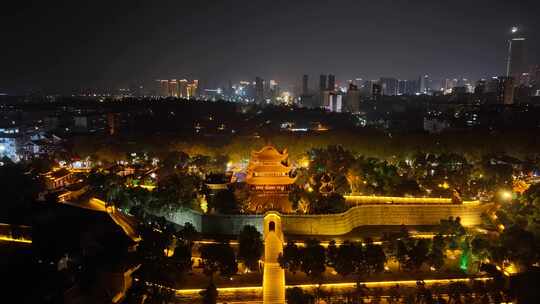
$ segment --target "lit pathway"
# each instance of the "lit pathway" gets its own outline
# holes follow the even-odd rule
[[[270,214],[264,219],[265,227],[264,231],[265,233],[265,256],[263,280],[263,304],[285,304],[285,273],[277,261],[279,254],[283,252],[283,237],[280,220],[278,216]],[[275,230],[273,231],[269,230],[268,225],[269,221],[275,221]]]

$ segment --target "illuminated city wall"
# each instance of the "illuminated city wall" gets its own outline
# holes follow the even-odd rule
[[[441,204],[409,204],[405,205],[391,204],[360,205],[352,208],[345,212],[340,214],[322,215],[282,215],[283,231],[287,234],[312,235],[340,235],[345,234],[360,226],[402,225],[435,225],[439,224],[441,219],[445,219],[451,216],[455,217],[460,216],[463,226],[472,226],[481,224],[481,216],[483,208],[479,203],[469,203],[465,204],[449,204],[445,205]]]
[[[403,204],[452,204],[452,198],[434,198],[412,197],[397,197],[375,196],[359,196],[353,195],[351,196],[344,196],[346,201],[348,205],[353,206],[359,204],[386,204],[390,203]],[[479,201],[465,201],[464,204],[477,203]]]
[[[368,204],[356,206],[341,214],[321,215],[281,215],[284,234],[319,235],[340,235],[345,234],[360,226],[409,225],[438,225],[441,219],[446,219],[450,216],[460,217],[463,226],[472,226],[481,224],[481,215],[484,207],[479,203],[467,203],[463,204]],[[238,234],[245,224],[255,226],[262,234],[263,215],[205,215],[189,209],[185,209],[165,217],[171,221],[181,225],[187,222],[191,222],[198,231],[208,234],[226,234],[233,235]]]

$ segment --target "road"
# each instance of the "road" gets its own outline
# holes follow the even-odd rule
[[[275,231],[269,231],[266,236],[265,241],[265,256],[263,280],[263,304],[285,304],[285,273],[278,263],[278,257],[283,251],[283,242]]]

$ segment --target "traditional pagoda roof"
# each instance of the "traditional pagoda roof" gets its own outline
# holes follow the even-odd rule
[[[262,150],[256,151],[252,151],[251,153],[251,157],[253,161],[257,161],[266,162],[274,161],[279,162],[284,161],[288,158],[288,154],[286,149],[281,152],[280,152],[275,148],[272,146],[266,146],[261,149]]]
[[[253,151],[251,159],[247,169],[246,183],[253,185],[289,185],[295,182],[295,178],[288,176],[292,169],[290,166],[284,164],[288,158],[288,154],[286,151],[280,152],[272,146],[265,146],[259,151]]]
[[[293,167],[289,166],[286,166],[282,164],[278,164],[274,165],[250,165],[248,169],[249,172],[259,172],[257,173],[266,172],[272,172],[287,173],[291,171]]]

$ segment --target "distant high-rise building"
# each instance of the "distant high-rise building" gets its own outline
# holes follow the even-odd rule
[[[186,87],[186,97],[187,99],[191,99],[197,97],[198,95],[199,81],[197,80],[193,80],[192,82],[187,84]]]
[[[342,108],[344,112],[348,112],[355,113],[359,112],[360,100],[360,91],[358,90],[358,86],[353,84],[354,83],[350,83],[347,92],[345,96],[345,101]]]
[[[500,104],[513,104],[514,87],[513,78],[508,76],[500,76],[498,77],[494,77],[489,80],[486,84],[485,91],[487,95],[492,96],[488,101],[493,102]]]
[[[513,104],[514,102],[514,88],[515,86],[513,77],[508,77],[500,76],[499,79],[498,100],[503,103],[508,105],[509,104]]]
[[[173,79],[169,81],[169,96],[175,97],[179,97],[179,84],[177,80],[175,79]]]
[[[427,75],[421,76],[419,78],[419,89],[420,89],[419,93],[423,94],[427,94],[429,93],[431,89],[429,75],[425,74]]]
[[[482,96],[486,91],[486,81],[485,79],[481,79],[476,82],[474,89],[474,94],[478,97]]]
[[[274,90],[279,86],[277,81],[275,80],[270,80],[269,83],[269,88],[270,90]]]
[[[458,86],[458,79],[445,79],[444,83],[442,87],[444,94],[450,94],[453,92],[453,88],[457,86]]]
[[[280,93],[280,88],[278,82],[274,80],[270,80],[269,83],[269,89],[268,98],[270,98],[273,102],[277,102],[277,98],[279,97]]]
[[[308,95],[309,91],[308,86],[308,75],[303,75],[302,82],[302,95]]]
[[[328,84],[327,89],[330,91],[334,91],[335,89],[336,82],[335,81],[335,75],[329,74],[328,77]]]
[[[235,92],[233,86],[232,82],[233,81],[229,80],[227,86],[225,90],[225,94],[229,100],[233,97]]]
[[[418,83],[417,80],[399,80],[398,83],[398,89],[397,94],[400,95],[415,95],[419,91],[418,87]]]
[[[317,99],[313,94],[310,94],[309,89],[309,79],[308,75],[303,75],[302,80],[302,91],[299,98],[301,106],[311,108],[317,107],[316,103]]]
[[[403,95],[414,95],[419,92],[418,80],[400,80],[398,84],[398,94]]]
[[[182,79],[178,81],[178,86],[179,86],[178,90],[179,94],[179,97],[184,98],[188,98],[188,88],[187,90],[188,83],[187,79]]]
[[[258,77],[256,77],[255,84],[255,102],[261,104],[264,102],[264,82],[262,78]]]
[[[379,82],[376,80],[367,80],[363,82],[359,89],[362,96],[368,98],[372,98],[373,96],[374,86]]]
[[[327,89],[327,75],[321,74],[320,76],[320,80],[319,87],[320,91],[323,91]]]
[[[512,35],[508,43],[508,49],[507,68],[506,77],[513,77],[516,86],[520,84],[518,82],[521,78],[522,74],[528,72],[528,67],[526,61],[526,39],[521,34],[521,33],[517,27],[512,27]]]
[[[407,95],[406,90],[407,84],[407,80],[398,80],[398,95]]]
[[[398,80],[394,78],[380,78],[379,82],[382,88],[382,94],[385,95],[390,96],[394,96],[398,94]]]
[[[158,84],[158,95],[162,97],[168,97],[169,95],[169,81],[167,80],[157,80]]]
[[[375,82],[372,82],[371,91],[371,96],[372,100],[379,101],[380,101],[382,93],[382,87],[379,83]]]
[[[264,99],[270,98],[271,93],[270,92],[270,81],[264,80],[263,81],[263,93]]]
[[[343,107],[342,100],[342,95],[339,93],[333,91],[327,90],[323,93],[324,102],[323,100],[323,107],[332,112],[341,112]]]

